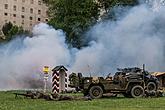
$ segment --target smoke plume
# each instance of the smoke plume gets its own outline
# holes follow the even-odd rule
[[[87,36],[89,36],[90,41],[88,47],[85,47],[80,50],[69,48],[65,42],[65,34],[62,30],[58,30],[54,29],[46,24],[41,23],[37,25],[33,28],[33,37],[19,37],[15,39],[7,44],[0,46],[0,89],[32,88],[33,87],[42,86],[42,68],[45,64],[52,68],[58,65],[63,65],[67,67],[71,72],[81,72],[87,76],[90,72],[92,76],[93,75],[104,75],[110,72],[115,72],[116,68],[121,67],[130,67],[137,66],[141,67],[143,63],[146,64],[148,71],[165,71],[164,66],[165,68],[165,52],[164,54],[165,46],[165,37],[164,39],[165,31],[165,7],[157,8],[154,12],[151,7],[145,4],[141,4],[130,9],[120,16],[114,21],[108,20],[100,22],[94,26],[87,32]]]
[[[56,30],[46,24],[41,23],[41,24],[35,26],[33,30],[33,37],[18,38],[12,41],[5,45],[1,46],[0,51],[0,55],[1,59],[0,60],[0,88],[6,88],[10,89],[15,88],[23,88],[31,86],[33,84],[32,82],[41,82],[42,78],[41,76],[43,66],[48,65],[51,67],[62,64],[64,65],[69,64],[70,60],[70,53],[65,42],[65,35],[63,31],[61,30]],[[31,82],[31,83],[26,83],[24,82],[28,82],[33,81]]]
[[[111,20],[99,23],[93,27],[91,29],[88,34],[92,39],[91,44],[89,47],[83,49],[76,53],[76,60],[72,67],[74,70],[78,71],[80,70],[85,72],[90,70],[94,75],[103,74],[113,71],[119,67],[130,67],[137,66],[142,67],[142,64],[146,64],[147,68],[151,71],[165,71],[164,66],[165,68],[165,56],[164,52],[165,48],[165,37],[164,39],[165,31],[165,15],[163,14],[165,11],[165,7],[156,7],[156,11],[152,7],[145,4],[140,5],[132,8],[125,14],[121,17],[115,21],[111,21]]]

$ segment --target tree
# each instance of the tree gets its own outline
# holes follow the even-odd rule
[[[51,25],[55,28],[64,30],[66,33],[67,39],[66,37],[67,43],[68,43],[72,45],[74,47],[81,48],[81,47],[86,45],[86,43],[84,41],[84,34],[92,25],[96,24],[98,20],[101,16],[100,17],[100,12],[104,9],[106,13],[104,14],[108,14],[113,7],[117,5],[124,5],[122,6],[129,5],[135,5],[138,0],[43,0],[49,7],[49,14],[50,18],[49,23]]]
[[[101,8],[101,9],[105,10],[106,13],[108,13],[113,7],[118,5],[127,6],[133,6],[138,4],[138,0],[98,0],[99,5]]]
[[[101,7],[102,8],[106,10],[108,10],[108,9],[117,5],[124,5],[129,6],[127,5],[133,6],[137,4],[138,4],[138,0],[97,0]]]
[[[10,22],[7,23],[6,22],[2,28],[2,31],[5,36],[8,36],[9,33],[8,33],[11,28],[12,28],[13,24]]]
[[[68,43],[72,44],[73,47],[75,47],[79,48],[83,46],[84,46],[83,41],[81,40],[85,39],[83,37],[84,32],[92,25],[96,23],[99,16],[99,9],[98,5],[95,1],[91,0],[50,0],[46,2],[50,7],[49,12],[50,18],[49,24],[53,26],[54,28],[58,29],[62,29],[66,32],[67,40]]]
[[[16,37],[16,35],[27,34],[28,34],[30,33],[26,30],[25,30],[21,27],[14,25],[10,22],[7,23],[3,25],[5,26],[2,27],[2,31],[5,37],[6,38],[2,41],[9,41]]]

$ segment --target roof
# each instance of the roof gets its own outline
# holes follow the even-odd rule
[[[165,75],[165,72],[152,72],[151,74],[155,76],[158,76]]]
[[[68,71],[64,66],[60,65],[61,66],[57,66],[53,69],[51,70],[54,71],[58,71],[64,69],[62,70]]]

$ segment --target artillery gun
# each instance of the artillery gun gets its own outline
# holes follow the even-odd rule
[[[112,78],[109,74],[106,78],[100,77],[83,77],[81,73],[76,74],[74,73],[69,76],[69,80],[70,82],[69,86],[77,88],[77,90],[82,90],[84,94],[85,95],[89,95],[93,98],[100,98],[106,93],[122,94],[126,97],[131,97],[136,98],[143,97],[147,91],[148,92],[155,91],[155,93],[158,89],[158,83],[159,83],[156,77],[152,76],[147,70],[146,72],[143,65],[143,69],[136,67],[132,68],[116,69],[118,70]]]

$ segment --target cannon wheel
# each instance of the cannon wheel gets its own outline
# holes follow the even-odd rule
[[[89,96],[90,94],[91,98],[95,99],[100,98],[103,96],[103,89],[99,86],[92,86],[89,91]]]

